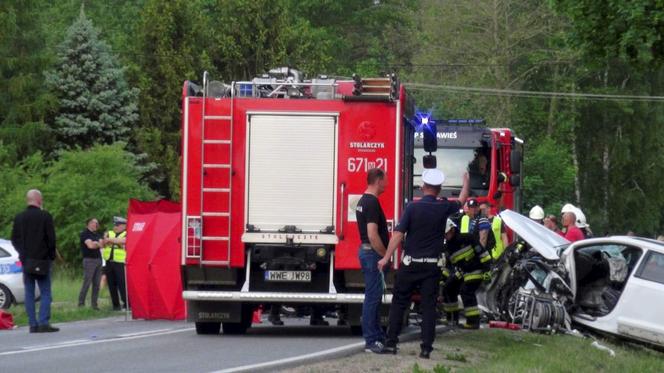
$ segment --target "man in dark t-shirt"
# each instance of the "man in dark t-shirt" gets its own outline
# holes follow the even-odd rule
[[[384,192],[387,184],[387,179],[384,171],[378,168],[368,170],[367,181],[367,189],[358,202],[356,209],[356,218],[361,240],[359,251],[359,258],[365,282],[365,295],[362,312],[362,328],[365,341],[365,352],[382,353],[384,348],[385,337],[380,324],[380,310],[381,298],[384,291],[384,284],[382,272],[378,268],[377,263],[385,254],[389,238],[386,219],[377,197]]]
[[[80,234],[80,247],[83,260],[84,280],[79,295],[79,299],[78,303],[79,307],[84,306],[88,289],[92,284],[91,305],[93,309],[98,310],[98,298],[100,283],[102,262],[100,249],[103,248],[102,236],[97,232],[99,224],[96,218],[90,218],[87,223],[87,227]]]

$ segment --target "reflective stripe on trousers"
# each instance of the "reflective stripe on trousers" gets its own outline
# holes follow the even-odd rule
[[[480,314],[480,309],[476,306],[471,306],[473,307],[468,307],[464,308],[464,315],[467,317],[479,316]]]
[[[462,260],[468,260],[472,259],[474,255],[474,251],[472,246],[467,246],[463,248],[459,250],[458,250],[451,255],[450,261],[454,264],[458,263]]]
[[[467,273],[464,274],[464,282],[475,281],[482,281],[483,279],[483,271],[481,270],[475,270],[475,271]]]
[[[456,312],[461,310],[461,308],[459,304],[459,302],[454,302],[452,303],[443,303],[443,310],[446,312]]]

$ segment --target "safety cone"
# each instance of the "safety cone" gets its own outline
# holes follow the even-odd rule
[[[262,322],[261,317],[262,319],[262,305],[261,305],[253,312],[253,316],[252,323],[255,324],[261,324]]]

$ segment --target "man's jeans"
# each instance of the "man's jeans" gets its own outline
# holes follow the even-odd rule
[[[51,294],[51,272],[44,276],[23,273],[23,279],[25,287],[25,307],[29,320],[29,324],[31,327],[35,327],[39,325],[48,325],[50,320],[50,309],[52,297]],[[35,282],[39,286],[40,294],[40,303],[39,318],[38,322],[35,312]]]
[[[94,309],[98,307],[98,299],[102,269],[102,262],[101,258],[83,258],[83,269],[84,278],[82,286],[79,293],[78,305],[82,307],[85,303],[85,300],[89,287],[92,286],[91,305]]]
[[[372,344],[377,341],[381,342],[385,342],[385,335],[380,324],[380,307],[384,289],[380,271],[378,269],[377,264],[381,257],[373,250],[368,250],[360,247],[359,252],[359,258],[365,282],[365,297],[363,305],[361,324],[362,324],[363,336],[367,345]]]

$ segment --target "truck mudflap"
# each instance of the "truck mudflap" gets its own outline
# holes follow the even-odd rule
[[[187,290],[183,292],[183,298],[188,301],[234,302],[240,302],[295,303],[328,303],[351,304],[361,304],[364,300],[364,294],[356,293],[339,293],[335,294],[329,293],[295,293],[273,292],[253,292],[231,291],[203,291]],[[392,298],[392,294],[384,294],[382,303],[386,304],[391,303]]]

